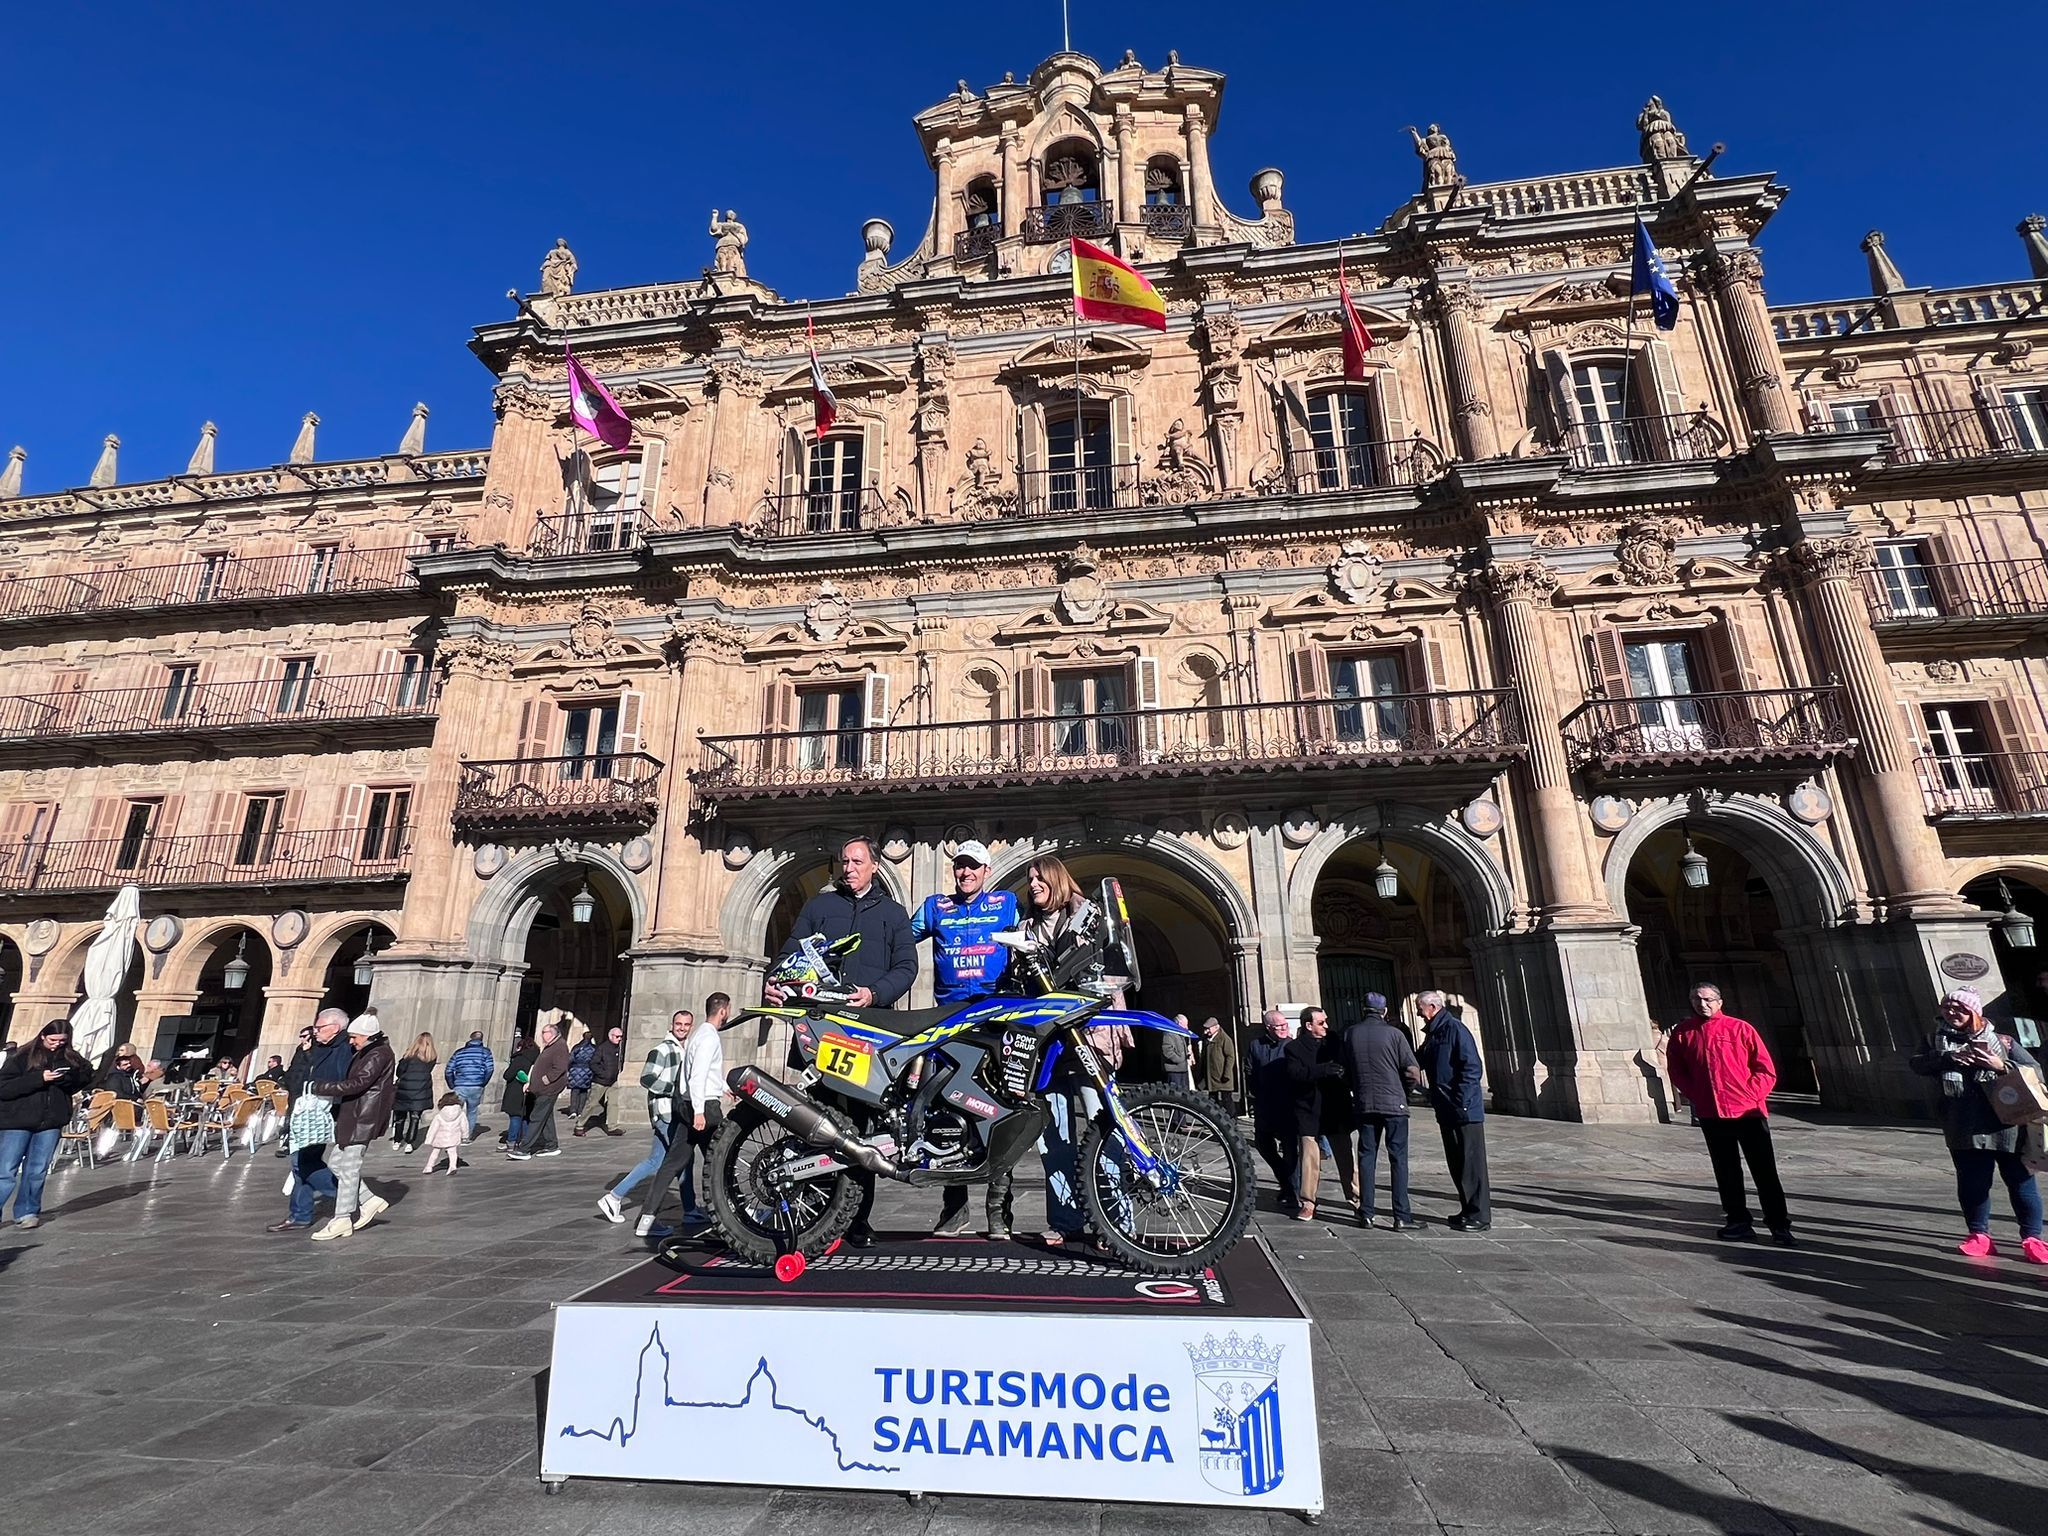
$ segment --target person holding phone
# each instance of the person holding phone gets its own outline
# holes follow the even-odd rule
[[[73,1049],[71,1023],[61,1019],[50,1021],[28,1045],[13,1052],[0,1070],[0,1224],[4,1222],[10,1198],[16,1224],[25,1231],[41,1226],[41,1202],[46,1177],[72,1112],[74,1096],[91,1082],[91,1065]]]
[[[2020,1128],[2002,1122],[1987,1091],[2011,1066],[2037,1066],[2035,1058],[2015,1039],[1992,1030],[1985,1019],[1981,995],[1972,988],[1950,990],[1939,1006],[1940,1027],[1909,1063],[1916,1073],[1939,1079],[1944,1136],[1956,1173],[1958,1200],[1968,1231],[1957,1250],[1970,1258],[1990,1258],[1997,1252],[1990,1234],[1991,1196],[1994,1176],[2004,1181],[2021,1235],[2021,1256],[2030,1263],[2048,1265],[2048,1242],[2043,1242],[2043,1204],[2035,1175],[2019,1153]]]

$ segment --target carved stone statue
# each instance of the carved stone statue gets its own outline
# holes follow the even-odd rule
[[[995,478],[991,452],[985,438],[977,437],[965,456],[965,463],[968,487],[975,491],[982,491],[993,485]]]
[[[554,246],[546,255],[541,265],[540,290],[545,296],[558,297],[570,294],[578,267],[577,259],[563,238],[558,238]]]
[[[1176,418],[1169,427],[1163,447],[1159,468],[1171,470],[1180,470],[1190,457],[1194,442],[1193,437],[1182,419]]]
[[[1670,113],[1659,96],[1652,95],[1638,117],[1637,126],[1639,131],[1641,157],[1647,163],[1688,157],[1689,153],[1684,135],[1678,130]]]
[[[721,220],[718,210],[713,208],[709,230],[715,241],[712,269],[715,274],[743,278],[747,276],[744,254],[748,241],[747,230],[733,211],[727,211]]]
[[[1417,132],[1412,124],[1408,127],[1417,155],[1423,160],[1423,186],[1425,191],[1455,188],[1459,180],[1455,153],[1451,141],[1438,124],[1431,123],[1426,135]]]

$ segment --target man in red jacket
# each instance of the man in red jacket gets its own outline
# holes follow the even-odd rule
[[[1675,1026],[1668,1043],[1668,1069],[1672,1086],[1695,1108],[1708,1148],[1727,1222],[1716,1236],[1726,1241],[1754,1239],[1741,1166],[1746,1157],[1764,1217],[1774,1242],[1789,1247],[1794,1241],[1786,1200],[1776,1169],[1766,1102],[1778,1074],[1758,1031],[1748,1022],[1723,1013],[1720,989],[1704,982],[1692,990],[1695,1013]]]

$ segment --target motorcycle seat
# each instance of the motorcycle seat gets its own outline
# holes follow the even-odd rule
[[[830,1009],[826,1017],[835,1015],[855,1020],[869,1028],[886,1031],[904,1040],[947,1021],[961,1010],[961,1005],[956,1003],[921,1009],[900,1009],[885,1007],[862,1007],[841,1006]]]

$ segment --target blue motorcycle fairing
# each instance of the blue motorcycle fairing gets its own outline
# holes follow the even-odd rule
[[[1165,1016],[1146,1010],[1112,1010],[1103,1011],[1091,1017],[1087,1022],[1087,1028],[1120,1025],[1132,1028],[1152,1029],[1181,1035],[1187,1038],[1196,1038],[1196,1032],[1191,1028],[1184,1028]]]

